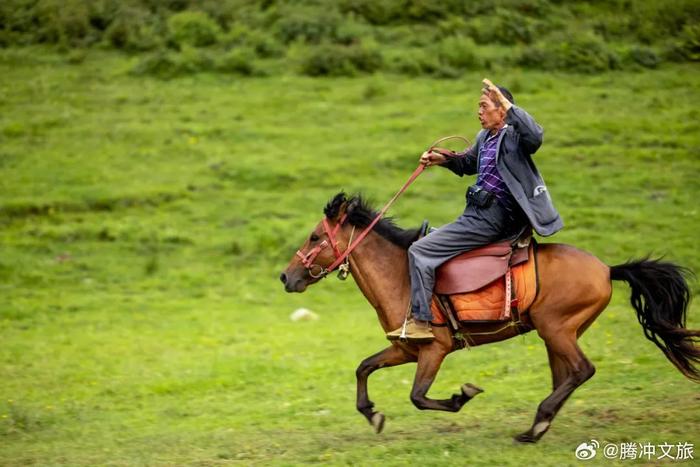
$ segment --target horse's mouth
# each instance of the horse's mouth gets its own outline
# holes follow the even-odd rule
[[[300,278],[295,278],[291,277],[285,273],[280,274],[280,279],[284,286],[286,292],[291,293],[299,293],[304,292],[308,284],[304,280]]]
[[[305,282],[298,280],[300,281],[296,281],[293,285],[288,284],[290,283],[285,284],[285,291],[289,293],[301,293],[305,291],[307,286]]]

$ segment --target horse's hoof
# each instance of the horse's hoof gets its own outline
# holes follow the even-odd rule
[[[385,416],[380,412],[375,412],[372,416],[371,421],[371,425],[372,425],[374,429],[376,434],[378,434],[382,432],[384,426],[385,420]]]
[[[484,392],[483,389],[480,388],[470,383],[466,383],[461,386],[461,389],[463,393],[463,394],[470,398],[472,398],[478,394]]]
[[[520,434],[514,437],[514,440],[520,443],[535,443],[539,440],[538,439],[532,436],[529,431]]]

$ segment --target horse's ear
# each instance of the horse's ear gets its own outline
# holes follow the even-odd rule
[[[349,217],[350,216],[351,216],[356,208],[360,205],[360,201],[358,198],[354,197],[346,203],[346,206],[345,211]]]
[[[343,201],[341,205],[339,207],[337,215],[333,218],[331,220],[336,222],[340,220],[346,213],[349,205],[348,201]]]
[[[329,201],[324,209],[324,213],[326,217],[330,220],[335,220],[341,215],[345,213],[347,199],[345,193],[341,192],[336,195],[331,201]]]

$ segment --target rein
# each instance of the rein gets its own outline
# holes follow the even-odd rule
[[[305,254],[298,249],[297,254],[313,279],[322,278],[340,266],[340,278],[344,280],[349,272],[348,257],[364,239],[381,219],[390,207],[406,190],[427,167],[421,162],[404,184],[379,212],[372,221],[358,236],[353,242],[352,236],[345,251],[340,253],[337,241],[335,237],[347,218],[347,213],[343,214],[333,229],[331,229],[327,218],[323,218],[323,227],[333,249],[336,259],[332,264],[325,268],[313,262],[320,252],[328,246],[329,242],[324,240]],[[427,152],[435,151],[447,157],[457,157],[453,152],[437,149],[435,145],[450,139],[459,139],[464,141],[469,148],[470,141],[461,136],[453,135],[438,139],[429,148]],[[319,272],[314,275],[314,268],[319,268]]]

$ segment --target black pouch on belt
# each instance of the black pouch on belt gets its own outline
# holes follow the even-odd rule
[[[488,207],[492,204],[495,199],[495,195],[488,191],[476,185],[468,187],[466,198],[467,196],[467,204],[472,204],[478,207]]]

